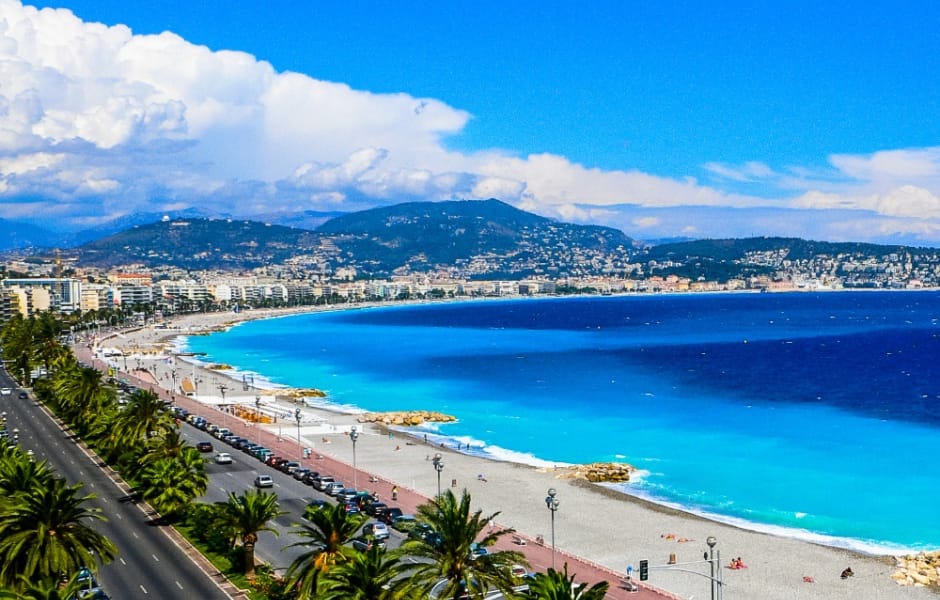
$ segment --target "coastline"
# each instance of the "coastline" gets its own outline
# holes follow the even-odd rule
[[[622,573],[626,563],[646,559],[653,565],[664,565],[673,553],[679,562],[701,560],[705,537],[718,537],[719,549],[731,555],[744,557],[750,569],[725,573],[726,591],[741,598],[902,598],[932,597],[926,589],[897,586],[890,578],[895,562],[891,556],[873,556],[849,550],[737,527],[587,482],[554,479],[552,472],[530,466],[499,461],[424,444],[419,433],[408,434],[378,426],[361,426],[369,432],[360,439],[359,466],[372,468],[384,478],[429,496],[434,494],[433,471],[426,462],[430,453],[441,452],[446,459],[445,479],[457,480],[457,488],[467,487],[473,496],[475,507],[487,512],[503,511],[498,520],[530,536],[545,535],[547,516],[542,500],[547,487],[555,487],[562,502],[558,517],[558,547]],[[317,309],[199,315],[176,320],[174,328],[130,331],[120,343],[103,345],[141,348],[147,344],[164,349],[171,338],[222,330],[246,320],[284,316]],[[708,582],[686,574],[654,572],[651,583],[686,597],[702,595]],[[334,432],[318,437],[321,432],[305,425],[301,435],[317,451],[350,463],[348,444],[319,443],[336,436]],[[356,421],[356,415],[305,405],[303,411],[341,432]],[[166,383],[168,367],[158,359],[151,360],[158,386]],[[226,372],[194,366],[205,378],[230,376]],[[840,580],[838,574],[848,565],[857,573],[852,580]],[[239,385],[231,386],[231,398],[244,394]],[[487,483],[476,480],[476,474],[486,473]],[[390,452],[393,440],[406,440]],[[804,583],[803,576],[814,577],[814,584]],[[669,537],[693,540],[682,544]]]

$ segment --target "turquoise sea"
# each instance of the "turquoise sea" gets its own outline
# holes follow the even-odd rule
[[[206,353],[205,361],[227,363],[269,385],[325,388],[332,403],[350,410],[436,409],[458,416],[457,423],[427,429],[429,435],[452,444],[470,442],[473,452],[493,458],[540,465],[622,460],[641,468],[641,477],[622,487],[624,492],[747,527],[875,553],[940,548],[940,479],[935,461],[940,440],[940,294],[934,292],[831,292],[827,293],[665,295],[474,301],[343,310],[248,322],[221,333],[180,340],[187,350]]]

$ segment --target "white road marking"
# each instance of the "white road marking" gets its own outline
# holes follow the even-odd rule
[[[182,585],[178,582],[180,581],[175,581],[175,583],[180,590],[184,589]]]
[[[142,585],[139,585],[140,589],[142,590],[145,595],[149,593],[146,588]]]

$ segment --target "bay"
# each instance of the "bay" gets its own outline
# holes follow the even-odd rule
[[[623,460],[640,468],[640,476],[621,488],[624,492],[742,526],[875,553],[940,548],[940,512],[934,509],[940,486],[932,458],[940,444],[940,294],[933,292],[831,292],[776,294],[708,294],[530,299],[403,305],[315,313],[244,323],[225,332],[185,339],[187,350],[206,353],[205,361],[227,363],[272,385],[323,388],[332,406],[355,410],[435,409],[458,416],[458,423],[427,428],[427,434],[448,444],[470,444],[471,451],[491,458],[541,465]]]

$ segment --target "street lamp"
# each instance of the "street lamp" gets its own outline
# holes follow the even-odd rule
[[[358,490],[357,478],[358,472],[357,472],[356,449],[356,443],[359,437],[359,433],[356,426],[353,424],[349,433],[350,440],[352,441],[353,456],[354,478],[354,488]]]
[[[546,505],[551,514],[551,533],[552,555],[552,569],[555,570],[555,513],[558,509],[559,505],[559,501],[556,496],[557,492],[554,488],[549,488],[545,500]]]
[[[720,580],[716,579],[716,565],[720,560],[720,551],[715,551],[715,547],[717,543],[717,539],[713,536],[707,536],[706,543],[709,548],[709,555],[710,571],[711,575],[710,579],[711,585],[711,599],[716,600],[716,591],[717,593],[717,598],[721,598],[721,591]]]
[[[301,411],[298,407],[294,414],[297,426],[297,436],[298,450],[299,460],[298,462],[302,461],[302,454],[300,432],[300,427],[302,415]]]
[[[441,473],[443,469],[444,465],[441,453],[435,453],[432,462],[433,466],[437,473],[437,496],[440,497],[441,493]]]
[[[223,383],[218,386],[221,396],[221,403],[220,407],[223,413],[223,425],[227,427],[227,418],[225,412],[225,393],[227,388]]]

